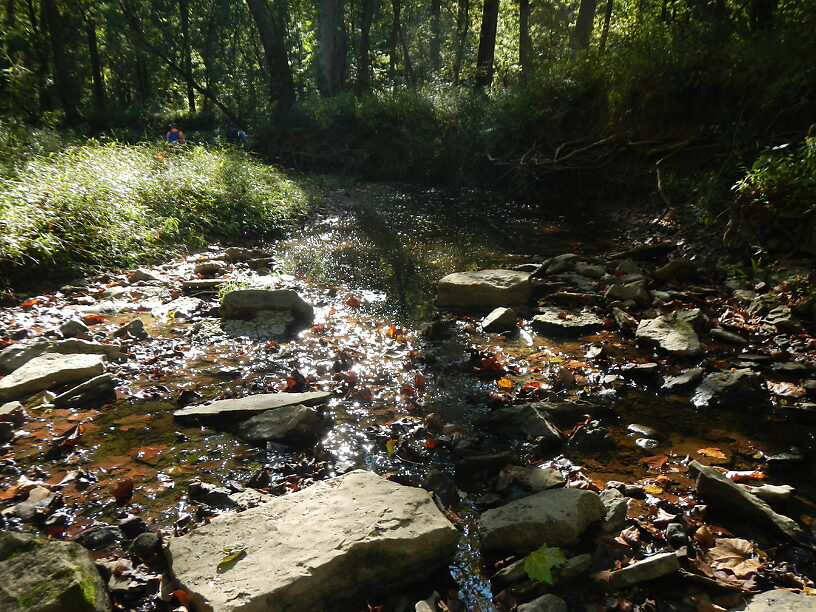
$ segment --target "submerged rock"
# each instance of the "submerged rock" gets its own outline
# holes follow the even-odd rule
[[[548,443],[558,443],[561,439],[561,433],[550,420],[541,408],[542,404],[525,404],[505,407],[494,411],[485,417],[482,423],[507,436],[541,438]]]
[[[499,508],[489,510],[481,515],[479,532],[484,550],[498,549],[520,553],[534,551],[544,544],[551,546],[566,546],[572,543],[586,530],[589,525],[605,516],[607,510],[596,493],[586,490],[561,488],[547,490],[509,503]]]
[[[618,300],[626,302],[630,300],[641,306],[647,306],[652,301],[647,290],[645,281],[636,280],[625,284],[614,284],[608,287],[604,295],[608,302]]]
[[[739,369],[734,371],[716,372],[708,375],[697,389],[692,400],[695,406],[699,408],[737,408],[766,405],[769,400],[769,393],[764,378],[759,374],[749,369]]]
[[[507,270],[480,270],[482,271],[454,273],[446,276],[438,282],[438,303],[440,307],[465,308],[469,307],[478,308],[491,308],[526,304],[530,300],[531,292],[530,273]]]
[[[692,324],[672,316],[660,316],[653,319],[645,319],[640,321],[635,334],[638,341],[649,346],[655,347],[670,354],[689,357],[701,355],[703,351],[696,333]]]
[[[714,328],[709,331],[711,335],[715,340],[729,344],[739,346],[745,346],[749,343],[746,339],[739,335],[720,328]]]
[[[331,392],[306,392],[304,393],[282,393],[260,394],[234,399],[218,400],[210,403],[191,405],[174,412],[175,418],[197,418],[228,417],[234,420],[239,420],[253,415],[262,412],[299,404],[308,405],[314,405],[324,402],[331,396]]]
[[[400,485],[368,472],[358,470],[239,513],[226,515],[169,542],[169,555],[174,573],[181,586],[191,594],[196,609],[284,612],[297,609],[310,610],[337,609],[353,598],[396,588],[398,584],[420,581],[436,568],[445,564],[454,552],[459,534],[437,508],[429,494],[424,490]],[[239,551],[234,561],[225,563],[225,550]]]
[[[104,369],[102,357],[98,355],[89,355],[71,354],[67,355],[53,354],[45,354],[33,359],[0,380],[0,402],[27,396],[47,388],[51,385],[85,381],[103,373]]]
[[[8,612],[61,611],[82,612],[108,612],[111,608],[103,580],[85,549],[75,543],[49,540],[22,533],[0,532],[0,609]]]
[[[691,388],[699,383],[703,378],[703,370],[700,368],[692,368],[682,372],[678,375],[664,378],[662,389],[668,391],[676,392]]]

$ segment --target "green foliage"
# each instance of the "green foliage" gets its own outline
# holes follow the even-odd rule
[[[551,572],[552,568],[564,564],[567,560],[559,548],[544,545],[537,550],[530,553],[525,559],[524,564],[524,568],[529,578],[535,582],[543,582],[547,584],[552,584],[553,580]]]
[[[191,146],[171,150],[155,145],[92,144],[69,147],[55,154],[32,156],[18,166],[15,176],[0,183],[0,277],[12,278],[34,270],[51,272],[58,276],[80,272],[89,266],[127,266],[184,245],[199,246],[213,240],[253,241],[275,234],[306,211],[309,201],[302,188],[276,170],[234,150]]]

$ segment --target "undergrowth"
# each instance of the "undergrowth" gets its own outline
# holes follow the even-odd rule
[[[45,154],[28,153],[18,166],[0,181],[0,281],[7,285],[44,275],[58,280],[100,266],[130,266],[184,246],[193,247],[219,240],[248,242],[276,234],[308,209],[309,197],[302,187],[275,169],[236,150],[190,146],[171,150],[157,145],[132,145],[91,143]]]

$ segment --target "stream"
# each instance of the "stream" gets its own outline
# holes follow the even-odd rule
[[[201,334],[202,322],[218,306],[215,292],[189,294],[204,301],[188,312],[161,307],[182,296],[177,287],[168,295],[139,295],[135,309],[99,314],[89,326],[93,339],[105,338],[135,317],[143,319],[150,340],[126,338],[120,343],[129,358],[112,369],[120,382],[111,401],[95,406],[54,408],[48,390],[26,401],[26,419],[0,462],[0,503],[10,507],[24,480],[62,486],[61,519],[48,521],[44,529],[53,537],[72,537],[96,522],[112,522],[134,514],[157,528],[181,533],[206,517],[186,490],[191,479],[242,490],[250,484],[272,494],[283,494],[355,468],[369,469],[405,484],[420,485],[432,468],[452,479],[464,448],[486,455],[510,451],[530,465],[552,465],[583,485],[603,489],[608,480],[652,486],[647,496],[630,504],[629,516],[648,515],[660,500],[675,503],[693,484],[682,468],[662,480],[655,478],[654,461],[677,466],[687,457],[741,471],[757,470],[760,458],[813,446],[816,422],[804,420],[789,428],[785,397],[776,397],[773,412],[699,411],[685,397],[661,393],[657,384],[627,373],[627,365],[658,362],[664,374],[679,373],[686,363],[659,358],[613,326],[581,338],[557,339],[540,336],[524,325],[514,334],[487,334],[480,329],[480,312],[463,316],[436,310],[436,282],[450,272],[515,266],[568,252],[599,258],[612,249],[615,228],[597,217],[556,217],[543,208],[497,201],[480,193],[452,193],[387,186],[335,187],[320,215],[285,240],[261,247],[274,258],[268,267],[226,266],[223,273],[230,287],[291,287],[315,307],[315,323],[292,338],[266,338],[262,330],[231,330],[219,335]],[[325,413],[332,425],[314,448],[294,449],[270,443],[264,449],[245,444],[229,433],[175,421],[172,412],[185,405],[258,393],[308,390],[332,391]],[[500,438],[477,423],[495,408],[506,404],[555,398],[592,401],[603,408],[597,415],[606,432],[605,444],[571,442],[559,451],[540,451],[533,440]],[[461,502],[450,509],[464,535],[450,570],[450,586],[467,611],[498,611],[474,530],[479,512],[516,493],[493,478],[472,483]],[[112,299],[132,301],[126,275],[112,275],[87,286],[66,287],[0,312],[6,343],[39,337],[58,338],[55,330],[72,308]],[[217,246],[155,267],[176,287],[223,250]],[[804,501],[816,499],[808,473],[787,475]],[[733,359],[758,347],[719,347],[715,359]],[[11,517],[13,528],[29,528]]]

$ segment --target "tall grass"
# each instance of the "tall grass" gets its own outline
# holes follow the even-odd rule
[[[307,210],[309,199],[303,188],[277,170],[235,150],[192,146],[170,150],[160,145],[131,145],[91,143],[48,154],[29,154],[26,161],[0,181],[0,278],[7,284],[37,273],[59,278],[100,266],[128,266],[182,246],[198,246],[214,240],[252,241],[277,233]]]

